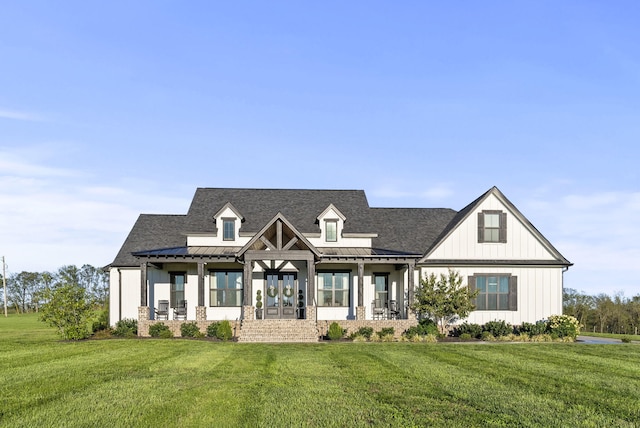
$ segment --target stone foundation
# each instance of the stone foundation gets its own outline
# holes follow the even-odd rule
[[[356,308],[356,320],[365,320],[366,316],[366,310],[364,306],[359,306],[357,307]]]

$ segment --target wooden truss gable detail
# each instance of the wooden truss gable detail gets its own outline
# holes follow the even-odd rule
[[[264,226],[239,252],[238,256],[242,255],[247,251],[270,251],[274,252],[297,251],[310,251],[318,257],[320,256],[320,252],[279,212],[275,217]]]

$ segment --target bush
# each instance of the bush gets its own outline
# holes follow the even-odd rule
[[[417,336],[421,337],[423,336],[432,335],[439,336],[439,330],[437,326],[431,319],[426,318],[420,320],[418,326],[413,326],[404,331],[402,335],[410,339],[411,339]]]
[[[167,325],[163,323],[156,323],[149,326],[149,335],[152,337],[168,338],[172,338],[173,334]]]
[[[207,334],[206,332],[207,337],[217,338],[217,330],[220,324],[219,322],[214,322],[208,326],[207,329]]]
[[[482,334],[483,329],[481,325],[464,322],[463,324],[456,326],[452,335],[461,337],[462,335],[467,334],[472,338],[480,338]]]
[[[384,327],[386,328],[382,328],[379,332],[377,332],[378,337],[381,339],[385,338],[385,336],[391,336],[393,337],[395,333],[395,331],[393,327]]]
[[[549,331],[552,336],[556,336],[559,338],[569,337],[575,339],[580,331],[580,326],[579,322],[575,317],[567,315],[553,315],[549,317]]]
[[[331,340],[337,340],[341,339],[344,335],[345,332],[340,325],[336,322],[332,322],[329,327],[328,332],[328,338]]]
[[[92,327],[92,332],[95,333],[99,331],[108,330],[109,326],[108,317],[109,319],[108,309],[104,309],[98,312],[97,319],[93,322]]]
[[[468,333],[463,333],[459,335],[460,340],[465,341],[470,341],[472,339],[472,335]]]
[[[120,337],[126,337],[128,338],[137,336],[138,332],[138,325],[137,320],[133,319],[129,319],[125,318],[126,319],[119,320],[116,324],[115,328],[113,331],[113,335]]]
[[[548,330],[548,325],[547,321],[539,321],[534,324],[524,322],[522,325],[516,328],[517,332],[522,335],[525,334],[529,335],[531,337],[538,335],[545,334]]]
[[[356,335],[360,335],[367,339],[368,340],[370,340],[373,334],[373,328],[368,326],[363,326],[365,327],[361,327],[357,330]]]
[[[197,322],[191,322],[187,323],[183,323],[180,328],[181,333],[181,337],[189,337],[194,338],[203,336],[199,329],[199,328],[196,323]]]
[[[631,343],[632,339],[630,336],[623,336],[621,339],[622,343]]]
[[[496,339],[494,335],[491,332],[487,331],[483,331],[481,338],[484,341],[495,341]]]
[[[483,329],[484,332],[489,332],[496,338],[502,336],[506,336],[513,333],[513,329],[511,325],[507,324],[504,320],[499,321],[491,321],[484,324]]]
[[[219,323],[219,324],[216,330],[216,337],[221,340],[223,341],[227,341],[233,338],[233,330],[232,330],[230,322],[228,320],[224,320]]]

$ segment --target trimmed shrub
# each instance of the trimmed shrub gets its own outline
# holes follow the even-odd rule
[[[506,336],[512,333],[513,329],[511,325],[506,323],[504,320],[499,321],[495,320],[496,321],[491,321],[486,323],[483,327],[483,331],[490,332],[493,336],[497,338],[501,336]]]
[[[632,339],[630,336],[623,336],[621,339],[622,343],[631,343]]]
[[[494,335],[489,331],[483,331],[481,338],[484,341],[495,341],[496,339]]]
[[[552,336],[557,336],[558,338],[569,337],[575,339],[580,331],[580,323],[575,317],[567,315],[550,315],[548,322],[549,328],[549,332]]]
[[[364,337],[368,340],[370,340],[373,334],[373,328],[368,326],[363,326],[365,327],[360,327],[356,333],[358,335],[360,335]]]
[[[168,338],[172,338],[173,334],[167,325],[163,323],[156,323],[149,326],[149,335],[152,337]]]
[[[220,324],[220,322],[212,322],[207,328],[207,334],[206,332],[207,337],[216,338],[217,338],[217,330]]]
[[[393,337],[395,333],[395,329],[392,327],[384,327],[386,328],[382,328],[377,334],[380,339],[382,339],[386,336],[390,336],[389,335]]]
[[[216,337],[221,340],[223,341],[227,341],[232,339],[233,337],[233,330],[232,330],[230,322],[228,320],[224,320],[219,323],[219,324],[216,330]]]
[[[472,335],[468,333],[463,333],[459,335],[460,340],[465,341],[470,341],[472,339]]]
[[[461,337],[462,335],[467,334],[472,338],[480,338],[482,334],[483,329],[481,325],[464,322],[463,324],[456,326],[453,332],[453,336],[457,336]]]
[[[327,335],[330,340],[339,340],[344,336],[345,332],[341,326],[336,322],[332,322],[329,327]]]
[[[126,337],[128,338],[137,336],[138,332],[138,325],[137,320],[133,319],[129,319],[125,318],[126,319],[119,320],[116,324],[115,328],[113,331],[113,335],[120,337]]]
[[[184,323],[180,326],[181,336],[182,337],[189,337],[194,338],[203,336],[198,327],[196,323],[197,322],[190,322],[188,323]]]
[[[544,334],[548,331],[548,321],[539,321],[534,324],[524,322],[521,326],[516,327],[515,329],[520,335],[527,334],[531,337],[534,336]]]

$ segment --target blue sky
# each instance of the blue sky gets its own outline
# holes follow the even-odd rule
[[[462,208],[493,185],[497,186],[574,265],[565,275],[565,286],[591,293],[640,295],[640,180],[637,164],[640,157],[640,6],[636,1],[434,2],[251,2],[168,1],[52,2],[5,2],[0,15],[0,255],[6,256],[9,272],[52,270],[67,264],[110,264],[140,212],[185,214],[196,187],[237,187],[365,189],[371,206]]]

